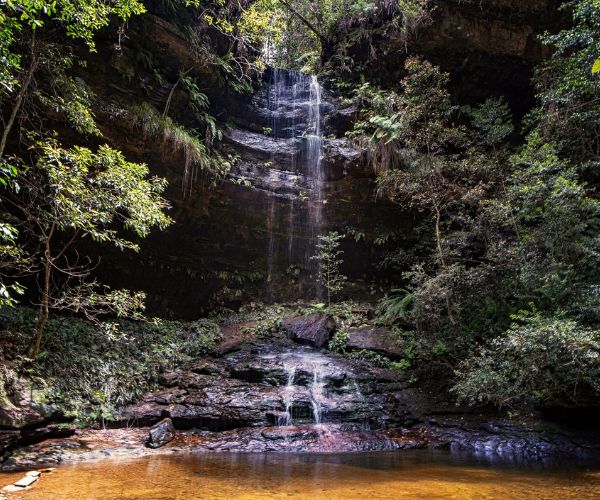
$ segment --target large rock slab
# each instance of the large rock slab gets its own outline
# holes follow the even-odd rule
[[[352,328],[348,329],[347,343],[347,347],[352,350],[358,350],[365,349],[374,351],[392,358],[398,358],[403,357],[403,352],[398,343],[397,335],[393,332],[385,328],[372,326],[366,326],[362,327]]]
[[[297,343],[314,347],[319,348],[323,347],[329,340],[336,328],[335,320],[330,316],[322,314],[315,314],[308,316],[291,318],[284,320],[283,327],[289,339]]]
[[[193,429],[216,432],[244,428],[256,428],[279,424],[290,419],[294,425],[315,423],[315,404],[319,407],[318,413],[322,422],[367,425],[374,430],[406,424],[414,420],[407,410],[407,405],[401,393],[403,385],[397,373],[374,368],[359,360],[350,360],[334,354],[299,345],[285,338],[268,343],[249,343],[236,351],[208,363],[193,363],[186,369],[168,374],[165,379],[170,387],[149,393],[137,403],[127,408],[120,414],[117,425],[152,425],[169,416],[177,430]]]

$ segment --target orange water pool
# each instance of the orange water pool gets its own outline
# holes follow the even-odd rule
[[[485,458],[458,456],[449,452],[423,451],[410,452],[317,455],[297,454],[240,454],[208,453],[107,460],[61,466],[51,473],[45,473],[32,488],[8,496],[13,498],[55,500],[76,499],[151,499],[156,500],[179,499],[360,499],[364,500],[406,498],[417,499],[479,499],[486,498],[511,499],[573,499],[600,498],[600,467],[586,466],[575,467],[571,464],[525,465],[493,462]],[[0,474],[1,485],[8,484],[21,477],[22,473]]]

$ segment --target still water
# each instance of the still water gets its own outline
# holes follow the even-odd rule
[[[46,474],[30,489],[8,496],[13,498],[55,500],[76,499],[151,499],[156,500],[179,499],[360,499],[364,500],[405,498],[418,499],[478,499],[487,498],[510,499],[575,499],[600,498],[600,467],[568,464],[548,464],[528,465],[490,461],[485,458],[421,450],[389,453],[333,454],[324,455],[306,454],[237,454],[213,453],[145,457],[136,459],[109,460],[62,466],[53,472]],[[0,474],[2,484],[9,484],[23,474]]]

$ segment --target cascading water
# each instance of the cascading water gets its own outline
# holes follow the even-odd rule
[[[324,198],[323,193],[324,178],[322,166],[323,145],[321,109],[322,103],[322,90],[317,77],[293,71],[273,68],[269,85],[267,106],[270,117],[268,134],[275,143],[277,152],[288,151],[291,156],[291,166],[304,180],[305,188],[300,188],[300,194],[292,196],[272,193],[271,196],[287,197],[287,201],[279,203],[274,207],[272,198],[267,209],[268,216],[267,281],[267,296],[269,301],[273,301],[274,262],[285,262],[291,267],[295,266],[309,270],[315,279],[318,267],[311,257],[315,254],[316,244],[322,231]],[[294,231],[306,227],[308,232],[304,238],[294,238]],[[289,206],[287,216],[276,212],[283,206]],[[295,198],[299,198],[306,203],[305,209],[295,204]],[[289,221],[285,227],[278,227],[278,222],[285,218]],[[271,163],[276,166],[276,152],[273,150]],[[321,291],[319,286],[315,285],[316,296],[320,297]],[[300,220],[297,213],[306,214],[306,220]],[[288,255],[278,255],[279,251]],[[302,248],[297,247],[303,242]]]
[[[315,424],[320,425],[323,420],[323,403],[325,395],[324,393],[325,385],[322,379],[321,366],[315,363],[313,366],[313,380],[310,388],[311,400],[313,411],[313,417]]]
[[[283,354],[278,357],[282,359],[282,367],[286,374],[286,385],[282,387],[281,398],[283,405],[283,411],[278,417],[277,422],[279,426],[289,426],[294,425],[294,405],[301,406],[307,403],[310,405],[310,413],[313,423],[318,425],[324,422],[327,415],[328,400],[325,377],[327,362],[320,353],[306,352],[304,353],[291,353]]]
[[[292,408],[294,387],[294,381],[296,370],[296,366],[292,364],[288,364],[284,363],[284,369],[287,374],[287,382],[283,393],[284,411],[284,415],[279,418],[278,424],[281,426],[288,426],[293,424]]]
[[[323,142],[321,127],[321,88],[317,78],[314,74],[312,75],[310,84],[309,117],[307,144],[308,143],[306,159],[307,161],[308,173],[312,180],[313,190],[313,198],[310,202],[309,207],[309,220],[311,231],[311,250],[314,254],[316,248],[319,236],[322,230],[323,194],[323,174],[321,162],[322,158]],[[315,278],[315,295],[320,299],[322,295],[322,288]],[[313,261],[312,271],[317,274],[319,270],[319,266],[317,262]]]

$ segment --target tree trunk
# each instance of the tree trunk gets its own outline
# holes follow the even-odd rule
[[[5,150],[8,137],[20,109],[24,100],[37,66],[37,62],[34,51],[35,43],[35,33],[34,33],[31,44],[31,62],[24,80],[18,93],[12,110],[5,128],[0,139],[0,161],[2,158]]]
[[[41,346],[41,342],[45,328],[48,322],[49,316],[49,293],[51,273],[51,269],[52,265],[50,261],[47,261],[45,265],[44,274],[44,279],[42,297],[42,303],[40,307],[40,316],[36,325],[35,332],[35,338],[34,345],[32,350],[31,357],[34,358],[39,354]]]
[[[50,286],[53,261],[54,260],[51,253],[51,241],[55,228],[55,224],[52,224],[48,233],[45,237],[45,250],[44,255],[45,259],[44,270],[44,280],[42,286],[42,302],[40,306],[40,316],[36,325],[34,343],[30,357],[34,358],[39,354],[41,346],[41,342],[44,331],[48,322],[49,316]]]
[[[317,36],[322,46],[327,44],[327,40],[325,36],[305,17],[292,6],[291,3],[286,0],[280,0],[281,4],[285,6],[290,13],[295,16],[311,31]]]

